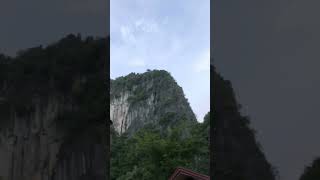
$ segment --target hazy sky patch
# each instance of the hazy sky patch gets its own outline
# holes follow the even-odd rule
[[[209,70],[210,26],[210,4],[209,0],[198,1],[194,0],[184,1],[155,0],[151,1],[141,0],[111,0],[111,16],[110,20],[111,30],[111,78],[127,75],[131,72],[143,73],[148,69],[163,69],[169,71],[183,89],[187,98],[199,120],[201,121],[210,108],[210,74]]]

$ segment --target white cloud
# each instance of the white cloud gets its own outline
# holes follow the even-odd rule
[[[203,54],[201,54],[194,64],[194,70],[195,72],[199,72],[210,71],[210,50],[206,50]]]
[[[142,24],[143,26],[144,20],[144,19],[140,19],[136,21],[135,24],[136,28],[139,28]]]
[[[120,29],[121,34],[123,41],[128,43],[132,43],[136,42],[136,38],[131,28],[127,26],[121,26]]]
[[[159,27],[158,23],[154,20],[152,19],[148,19],[142,18],[135,21],[135,27],[137,32],[141,32],[152,33],[157,32],[159,31]]]
[[[126,43],[136,44],[139,40],[140,38],[138,37],[146,37],[146,33],[158,33],[160,28],[159,27],[158,23],[155,20],[151,19],[139,18],[141,19],[138,19],[132,23],[120,26],[120,30],[123,41]]]
[[[200,1],[194,0],[184,2],[180,1],[160,0],[111,0],[111,40],[111,69],[112,77],[117,77],[122,76],[131,72],[144,72],[147,68],[152,69],[164,69],[170,72],[184,91],[189,101],[192,108],[200,121],[202,121],[203,116],[209,109],[208,97],[210,93],[210,63],[209,42],[210,38],[209,27],[209,0]],[[120,12],[129,12],[124,14]]]
[[[163,20],[162,23],[163,25],[167,25],[169,23],[169,19],[167,15]]]
[[[130,60],[128,65],[132,67],[145,67],[146,65],[145,61],[144,61],[141,59],[135,58],[137,59],[135,59],[131,61]]]

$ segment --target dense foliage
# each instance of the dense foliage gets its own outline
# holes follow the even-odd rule
[[[250,118],[245,116],[241,112],[241,107],[237,101],[234,90],[230,81],[226,80],[216,72],[213,66],[211,68],[213,76],[214,89],[213,94],[214,113],[214,120],[212,136],[213,143],[210,145],[214,150],[214,155],[211,160],[213,168],[212,170],[216,179],[241,180],[241,179],[248,180],[254,179],[265,180],[273,180],[276,178],[277,172],[275,168],[268,162],[266,157],[260,144],[256,138],[256,132],[250,125]]]
[[[57,122],[64,128],[69,129],[74,129],[85,125],[89,121],[105,121],[106,119],[107,88],[107,59],[109,51],[107,38],[96,38],[88,37],[84,39],[79,35],[74,35],[70,34],[61,40],[46,47],[39,46],[21,51],[13,59],[0,54],[0,98],[5,98],[0,103],[0,109],[4,111],[0,116],[6,116],[1,120],[8,119],[9,114],[4,112],[14,112],[21,117],[34,112],[36,106],[42,104],[37,104],[37,100],[41,99],[43,105],[51,98],[57,99],[66,106],[57,118]]]
[[[7,57],[0,54],[0,136],[4,143],[0,142],[8,152],[2,155],[9,154],[12,158],[0,163],[3,168],[6,164],[13,164],[2,170],[8,172],[10,179],[52,179],[99,179],[108,177],[108,166],[107,162],[109,143],[109,131],[107,127],[108,101],[108,76],[109,38],[83,38],[79,35],[70,34],[57,42],[44,47],[40,46],[20,51],[16,57]],[[8,178],[0,176],[0,180]]]
[[[312,163],[311,165],[306,167],[301,177],[300,176],[300,180],[316,180],[320,179],[320,158],[316,158]]]
[[[129,105],[127,110],[129,114],[131,125],[127,128],[128,134],[131,134],[139,129],[147,122],[152,122],[157,125],[157,128],[161,129],[165,129],[168,127],[173,126],[180,121],[183,121],[187,123],[192,122],[196,122],[196,118],[192,110],[188,101],[185,96],[182,88],[177,83],[170,73],[164,70],[147,70],[147,72],[141,73],[130,73],[129,75],[117,78],[115,80],[111,80],[110,92],[111,104],[124,103],[121,101],[127,101]]]
[[[115,98],[120,97],[120,93],[124,91],[130,91],[134,93],[129,99],[130,104],[134,105],[134,104],[145,100],[149,97],[151,93],[156,92],[165,92],[172,89],[173,93],[180,91],[182,92],[182,88],[178,86],[176,82],[170,74],[170,73],[164,70],[151,70],[153,71],[148,70],[148,71],[142,74],[136,73],[131,73],[126,76],[122,76],[115,79],[116,80],[111,80],[111,98]],[[162,97],[161,101],[171,101]],[[161,96],[169,98],[172,96]],[[169,102],[163,102],[166,103],[171,103]]]
[[[210,116],[208,112],[203,123],[187,124],[181,123],[168,129],[166,133],[162,133],[156,128],[151,125],[143,127],[130,138],[125,134],[119,135],[113,130],[111,134],[112,139],[111,150],[111,180],[133,180],[135,179],[148,180],[152,179],[157,180],[167,179],[177,167],[185,167],[204,174],[209,174],[209,122]],[[185,129],[191,129],[191,134],[188,136],[184,136]]]

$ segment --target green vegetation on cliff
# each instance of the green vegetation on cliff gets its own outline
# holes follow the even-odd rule
[[[167,179],[177,167],[185,167],[204,174],[209,174],[209,125],[210,115],[208,112],[203,123],[197,123],[193,125],[188,125],[182,123],[171,128],[165,133],[161,133],[157,128],[150,126],[143,127],[130,138],[125,134],[119,135],[113,130],[111,134],[112,141],[111,144],[111,179],[114,180],[136,180],[135,179],[148,180],[152,179],[157,180]],[[184,131],[188,128],[192,128],[191,135],[186,137],[184,135]]]
[[[111,80],[110,95],[112,110],[112,120],[116,126],[112,127],[111,140],[111,180],[133,180],[137,179],[146,180],[152,179],[157,180],[167,179],[177,167],[183,167],[188,168],[200,173],[209,175],[209,127],[210,117],[209,112],[203,123],[198,123],[189,103],[184,94],[183,90],[177,83],[170,73],[164,70],[148,70],[144,73],[131,73],[128,75]],[[125,125],[128,124],[128,128],[119,130],[119,125]]]
[[[109,50],[106,38],[95,38],[89,37],[82,39],[80,35],[76,36],[71,34],[61,40],[46,47],[39,46],[22,51],[21,50],[15,58],[10,58],[0,54],[0,101],[2,121],[9,121],[10,117],[10,112],[14,112],[21,117],[34,113],[36,105],[46,104],[45,101],[49,101],[49,98],[55,98],[64,104],[68,104],[70,107],[60,111],[57,120],[62,127],[67,129],[74,129],[85,125],[90,121],[106,121],[107,85],[107,59]],[[42,104],[38,104],[40,99]]]
[[[300,180],[316,180],[320,179],[320,158],[316,158],[312,163],[311,165],[306,167],[303,173],[300,178]]]
[[[0,126],[1,146],[8,150],[5,154],[10,154],[7,160],[0,160],[0,166],[7,172],[6,179],[18,180],[23,179],[52,179],[56,180],[63,179],[73,180],[86,179],[107,179],[109,166],[107,162],[109,143],[109,129],[107,125],[108,103],[108,68],[109,47],[108,38],[94,38],[90,37],[83,39],[80,35],[76,36],[72,34],[46,47],[40,46],[20,51],[17,56],[12,58],[0,55]]]
[[[163,95],[161,99],[161,103],[171,103],[166,101],[174,100],[171,93],[182,92],[182,88],[178,86],[176,82],[168,72],[164,70],[156,70],[150,71],[150,70],[142,74],[136,73],[130,73],[129,75],[116,78],[115,80],[111,80],[111,98],[119,97],[121,92],[125,91],[129,91],[133,92],[133,96],[131,96],[129,100],[131,105],[147,99],[152,93],[156,92],[167,93]]]
[[[127,125],[125,129],[130,135],[146,124],[150,123],[154,125],[162,131],[168,127],[175,126],[179,121],[183,121],[186,123],[196,123],[196,118],[190,106],[188,101],[185,97],[183,90],[177,83],[170,73],[164,70],[149,70],[144,73],[130,73],[129,75],[111,80],[110,93],[111,110],[113,108],[111,120],[115,122],[119,129],[120,124]],[[124,122],[119,122],[124,119],[120,114],[125,115]]]
[[[213,94],[214,114],[215,116],[214,121],[213,138],[214,155],[212,161],[214,174],[216,179],[241,180],[239,179],[248,180],[274,180],[276,175],[276,169],[268,162],[260,145],[256,138],[255,130],[250,125],[250,118],[242,115],[240,111],[240,107],[235,96],[234,90],[230,81],[223,79],[223,77],[215,71],[214,67],[212,65],[213,83],[213,87],[215,87]]]

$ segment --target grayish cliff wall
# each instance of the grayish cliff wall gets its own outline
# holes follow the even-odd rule
[[[184,95],[182,88],[177,84],[173,78],[168,72],[161,70],[154,70],[139,74],[132,73],[127,76],[118,78],[111,81],[110,110],[110,117],[113,122],[113,126],[118,133],[121,134],[125,132],[131,134],[146,125],[154,125],[161,129],[171,126],[181,120],[187,120],[184,122],[196,122],[195,116],[187,100]]]
[[[59,114],[63,109],[70,108],[70,104],[63,102],[62,98],[52,97],[43,103],[40,99],[34,101],[35,111],[21,117],[13,111],[10,123],[7,127],[3,127],[0,133],[2,149],[0,156],[7,156],[6,160],[0,162],[4,175],[9,180],[79,180],[80,178],[101,179],[106,179],[106,146],[101,142],[97,136],[101,136],[106,133],[106,128],[100,127],[104,125],[96,125],[90,126],[76,132],[67,132],[60,128],[56,121]]]
[[[110,103],[110,115],[112,120],[114,121],[113,126],[114,126],[116,131],[121,134],[125,132],[132,125],[132,122],[138,123],[142,125],[148,123],[148,121],[154,118],[152,113],[153,113],[156,105],[154,103],[154,98],[153,94],[148,97],[145,102],[135,107],[130,105],[128,98],[133,95],[132,93],[128,92],[122,92],[119,98],[114,98]]]
[[[108,38],[95,38],[89,37],[85,39],[71,34],[46,47],[39,46],[22,51],[17,57],[13,58],[0,55],[0,179],[13,180],[106,180],[109,172],[108,160],[109,126],[106,109],[109,100],[106,80],[108,67],[106,63],[109,47]]]

